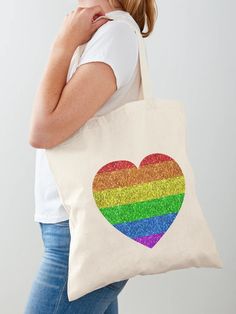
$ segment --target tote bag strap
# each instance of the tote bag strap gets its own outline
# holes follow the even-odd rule
[[[139,27],[137,23],[136,22],[134,23],[126,19],[128,18],[123,18],[120,16],[112,16],[113,21],[114,20],[121,21],[127,24],[134,30],[138,37],[139,51],[140,69],[141,73],[142,86],[143,96],[144,100],[148,103],[151,103],[153,98],[153,91],[152,84],[149,71],[147,56],[146,47],[144,42],[144,38],[143,38]]]

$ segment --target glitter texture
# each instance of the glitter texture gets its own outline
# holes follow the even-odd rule
[[[116,229],[137,242],[149,248],[154,247],[171,225],[176,217],[183,203],[185,190],[185,180],[181,169],[175,160],[168,155],[155,153],[147,156],[142,160],[138,169],[132,162],[125,160],[113,161],[101,167],[95,176],[92,187],[95,201],[102,214]]]
[[[139,238],[135,238],[134,240],[150,248],[152,248],[160,239],[164,233],[160,233],[162,234],[154,234],[150,236],[147,236]]]

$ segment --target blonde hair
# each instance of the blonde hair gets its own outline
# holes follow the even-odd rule
[[[123,9],[124,10],[130,13],[139,26],[143,37],[148,37],[153,30],[154,28],[155,23],[157,19],[158,13],[157,5],[155,0],[119,0],[119,2]],[[116,0],[108,0],[111,6],[115,7],[115,6],[117,2]],[[144,29],[146,25],[148,30],[144,32]]]

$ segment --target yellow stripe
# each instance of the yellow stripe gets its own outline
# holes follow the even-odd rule
[[[98,192],[93,192],[96,203],[99,208],[109,207],[143,201],[160,198],[165,196],[177,194],[184,193],[185,187],[185,183],[184,176],[180,176],[173,178],[167,179],[154,181],[142,184],[135,185],[128,187],[117,188],[113,189],[109,189]]]

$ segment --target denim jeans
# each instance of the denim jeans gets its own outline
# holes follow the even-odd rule
[[[69,249],[70,239],[69,220],[57,223],[39,223],[44,246],[44,254],[40,264],[39,269],[33,282],[29,295],[24,314],[118,314],[118,295],[124,287],[128,280],[119,281],[93,291],[73,301],[69,302],[67,295],[67,286],[68,264]]]

